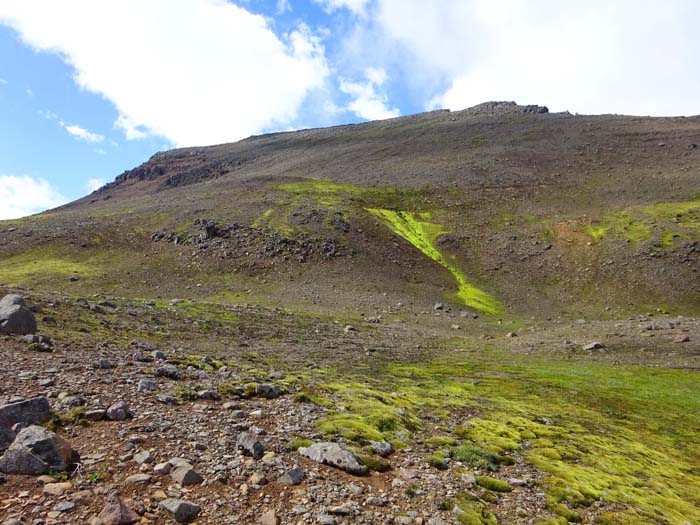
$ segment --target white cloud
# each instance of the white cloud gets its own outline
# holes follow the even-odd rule
[[[330,13],[337,10],[345,8],[360,16],[365,14],[367,5],[370,3],[370,0],[314,0],[323,7],[326,12]]]
[[[101,188],[106,182],[106,180],[102,178],[91,178],[87,181],[86,185],[87,189],[91,192],[93,192]]]
[[[26,88],[25,91],[28,97],[33,98],[35,95],[32,89],[30,88]]]
[[[0,175],[0,220],[19,218],[62,205],[67,202],[66,198],[46,180],[27,176]]]
[[[351,82],[344,79],[340,80],[340,90],[353,98],[347,108],[363,119],[370,120],[379,120],[397,117],[401,114],[398,109],[388,107],[388,98],[381,88],[387,78],[385,70],[378,68],[366,68],[365,73],[366,82]]]
[[[232,141],[272,127],[284,127],[294,120],[303,101],[311,91],[324,85],[328,70],[322,44],[303,26],[280,38],[273,33],[266,19],[224,0],[104,0],[97,2],[90,0],[3,0],[0,4],[0,22],[15,28],[25,42],[37,49],[56,53],[75,68],[75,80],[80,87],[103,96],[115,104],[120,116],[115,124],[126,132],[127,138],[143,137],[144,133],[162,135],[179,146],[208,144]]]
[[[289,11],[290,12],[292,11],[292,7],[290,1],[288,0],[277,0],[276,15],[280,15],[284,14]]]
[[[71,135],[79,139],[89,143],[99,143],[104,140],[104,136],[96,133],[91,132],[82,127],[78,125],[69,125],[62,121],[60,121],[60,125]]]
[[[402,56],[400,66],[405,77],[422,78],[428,83],[438,76],[444,86],[431,105],[460,109],[489,100],[515,100],[521,103],[544,103],[556,111],[567,110],[583,113],[614,113],[668,115],[700,113],[700,70],[696,67],[700,41],[696,26],[700,13],[700,3],[693,0],[669,0],[661,6],[649,0],[592,0],[576,3],[553,0],[476,0],[469,2],[458,0],[379,0],[373,19],[377,37],[368,39],[374,49],[379,42],[392,43],[410,54],[408,61]]]
[[[8,85],[8,81],[3,78],[0,78],[0,84],[3,85]]]

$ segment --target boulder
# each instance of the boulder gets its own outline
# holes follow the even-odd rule
[[[10,404],[0,405],[0,453],[6,450],[14,440],[16,435],[12,428],[19,423],[21,426],[40,425],[49,420],[51,416],[50,411],[50,405],[47,397],[38,397]]]
[[[0,333],[9,334],[25,335],[37,332],[37,324],[34,314],[26,305],[23,298],[18,295],[12,294],[4,296],[0,301]]]
[[[23,297],[17,294],[8,294],[3,297],[0,301],[0,309],[16,305],[27,307],[27,305]]]
[[[305,448],[300,448],[298,451],[301,455],[319,463],[327,465],[347,472],[351,474],[360,476],[367,475],[369,471],[367,467],[361,463],[357,455],[335,443],[327,442],[319,442]]]
[[[67,441],[53,432],[42,427],[33,425],[21,430],[14,441],[0,459],[0,471],[8,474],[39,475],[54,471],[60,472],[67,470],[69,466],[77,460],[78,456]]]

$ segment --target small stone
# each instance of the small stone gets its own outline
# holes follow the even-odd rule
[[[69,482],[53,482],[45,485],[42,491],[44,494],[57,497],[60,497],[72,488],[72,484]]]
[[[85,412],[84,416],[83,416],[86,420],[95,422],[97,421],[101,421],[105,419],[107,414],[107,411],[103,409],[93,409]]]
[[[129,409],[127,403],[123,401],[119,401],[110,406],[106,411],[106,415],[109,420],[116,421],[123,421],[129,418],[133,417],[133,415]]]
[[[265,383],[257,385],[256,390],[256,395],[263,398],[268,399],[273,399],[281,396],[282,392],[280,388],[276,385],[271,383]]]
[[[194,520],[201,511],[201,507],[198,505],[189,501],[174,498],[170,498],[159,502],[159,508],[172,515],[175,520],[180,523],[188,523]]]
[[[585,351],[599,350],[603,350],[607,348],[606,347],[603,343],[599,342],[595,341],[597,342],[592,342],[583,346],[582,349]]]
[[[279,482],[284,484],[291,485],[299,485],[305,478],[305,472],[301,468],[297,467],[288,471],[279,478]]]
[[[126,478],[125,483],[130,484],[146,484],[150,482],[151,476],[147,474],[143,473],[139,473]]]
[[[165,394],[159,394],[156,396],[156,400],[161,403],[166,405],[175,406],[179,404],[179,403],[178,399],[171,395]]]
[[[272,371],[268,374],[268,378],[272,380],[282,380],[286,377],[285,376],[284,372],[280,371]]]
[[[158,386],[155,380],[151,378],[141,378],[137,386],[137,393],[141,394],[145,394],[154,391],[158,390]]]
[[[157,464],[154,468],[154,472],[155,472],[160,475],[165,475],[169,474],[170,470],[171,470],[172,466],[170,462],[164,462],[166,463],[161,463]]]
[[[64,513],[71,512],[76,506],[76,504],[70,501],[61,501],[53,507],[53,510],[57,512]]]
[[[202,390],[197,393],[197,398],[201,400],[209,400],[216,401],[221,400],[221,396],[218,392],[211,390]]]
[[[673,340],[673,343],[679,344],[681,343],[685,343],[690,341],[690,337],[687,335],[683,334],[678,336]]]
[[[189,466],[183,465],[175,468],[170,471],[170,477],[181,486],[197,485],[202,483],[204,481],[203,477]]]
[[[265,450],[263,445],[256,439],[255,435],[249,432],[242,432],[237,439],[237,449],[243,452],[245,455],[253,457],[253,459],[258,460],[263,457]]]
[[[153,454],[149,451],[143,451],[134,455],[133,459],[136,463],[141,464],[148,464],[153,463],[154,459]]]
[[[378,442],[380,441],[369,441],[369,444],[373,451],[375,453],[382,457],[386,457],[390,456],[393,452],[393,446],[388,442],[384,441]]]
[[[139,521],[138,515],[133,511],[115,494],[109,494],[106,499],[104,506],[97,518],[100,525],[133,525]]]
[[[263,485],[267,483],[265,476],[261,473],[256,472],[250,476],[249,480],[248,480],[251,485],[258,486]]]
[[[164,364],[156,369],[155,375],[161,377],[165,377],[173,380],[177,380],[181,379],[182,375],[181,371],[177,366],[170,364]]]
[[[98,369],[106,370],[112,368],[112,365],[108,359],[103,358],[98,361],[97,366]]]
[[[260,520],[260,525],[280,525],[280,518],[276,514],[275,510],[268,510],[261,515]]]

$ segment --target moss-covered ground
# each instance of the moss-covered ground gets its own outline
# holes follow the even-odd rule
[[[668,524],[693,523],[700,519],[700,498],[696,489],[700,481],[700,396],[696,395],[698,377],[696,372],[638,367],[615,367],[543,358],[521,358],[491,347],[477,352],[454,352],[450,359],[437,359],[429,363],[390,362],[374,377],[339,375],[331,371],[319,374],[315,396],[333,400],[334,407],[318,427],[325,434],[357,441],[387,439],[399,448],[410,443],[414,433],[421,430],[426,413],[448,422],[450,416],[467,410],[478,415],[443,436],[434,438],[429,445],[441,451],[426,460],[438,467],[446,453],[469,468],[497,470],[500,459],[517,453],[546,473],[545,489],[550,510],[561,518],[561,522],[578,521],[593,511],[599,524]],[[510,490],[504,483],[484,477],[476,481],[492,491]]]

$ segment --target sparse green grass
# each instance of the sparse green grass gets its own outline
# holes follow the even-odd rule
[[[97,274],[101,266],[101,259],[95,256],[78,258],[74,255],[65,255],[55,250],[44,248],[37,248],[24,251],[20,254],[4,258],[0,267],[0,283],[13,286],[34,286],[44,284],[49,285],[57,279],[67,279],[74,274],[78,275],[81,279],[89,279]]]

